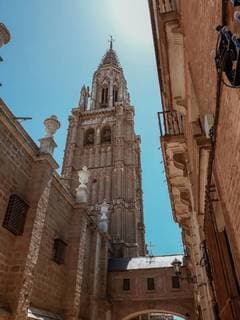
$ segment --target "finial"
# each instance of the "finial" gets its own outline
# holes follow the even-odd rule
[[[55,115],[52,115],[52,116],[46,119],[45,118],[44,124],[46,133],[44,138],[39,139],[40,143],[40,151],[43,153],[48,153],[53,154],[55,147],[57,146],[54,140],[54,135],[56,132],[60,127],[60,123]]]
[[[112,35],[110,35],[110,40],[108,40],[110,44],[110,49],[114,48],[113,47],[113,42],[116,40],[114,40]]]

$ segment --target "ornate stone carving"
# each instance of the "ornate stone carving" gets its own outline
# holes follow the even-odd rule
[[[89,172],[87,167],[85,165],[78,173],[79,181],[79,185],[77,189],[76,187],[76,202],[79,203],[86,203],[88,199],[88,189],[87,185],[89,180],[90,172]]]
[[[106,201],[105,199],[102,204],[98,207],[100,207],[100,215],[99,226],[100,230],[106,233],[108,232],[108,211],[110,207],[110,206]]]
[[[60,123],[57,118],[57,116],[53,115],[49,118],[45,119],[44,124],[45,125],[46,137],[53,137],[56,132],[60,127]]]
[[[46,133],[44,138],[39,139],[40,145],[40,150],[42,153],[46,153],[53,154],[54,150],[57,145],[54,140],[54,135],[56,132],[60,127],[60,123],[55,115],[53,115],[49,118],[45,119],[44,124]]]

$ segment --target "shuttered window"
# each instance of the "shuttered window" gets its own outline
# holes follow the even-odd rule
[[[129,291],[130,289],[130,279],[123,279],[123,290],[125,291]]]
[[[26,217],[26,214],[29,206],[28,205],[21,197],[15,194],[12,194],[9,199],[8,207],[7,208],[3,223],[3,227],[10,231],[12,233],[16,235],[20,235],[23,234]]]
[[[178,276],[172,276],[172,288],[178,289],[179,287],[180,289],[180,281]]]
[[[155,290],[155,287],[154,278],[147,278],[147,289],[150,290]]]

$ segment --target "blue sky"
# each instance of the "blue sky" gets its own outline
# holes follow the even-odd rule
[[[8,45],[1,49],[1,55],[5,61],[0,66],[0,81],[3,85],[0,89],[1,96],[16,116],[28,116],[34,118],[22,124],[35,141],[42,137],[44,133],[43,120],[51,114],[56,114],[61,122],[61,127],[56,136],[58,147],[55,153],[56,160],[61,165],[62,161],[70,110],[77,105],[82,84],[91,85],[92,76],[108,46],[108,38],[111,33],[115,39],[114,48],[117,52],[127,80],[132,103],[136,107],[135,126],[136,132],[142,136],[142,155],[144,207],[146,230],[146,243],[152,243],[152,250],[154,254],[166,254],[182,252],[181,236],[178,227],[173,221],[159,147],[159,131],[157,119],[157,111],[161,109],[158,81],[147,0],[12,0],[0,0],[0,20],[11,30],[12,40]]]

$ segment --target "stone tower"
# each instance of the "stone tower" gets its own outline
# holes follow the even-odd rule
[[[105,200],[109,205],[109,219],[108,232],[110,236],[111,250],[111,257],[125,257],[140,256],[145,254],[144,228],[142,198],[140,151],[140,137],[134,133],[134,109],[131,105],[126,81],[116,53],[113,49],[111,40],[110,46],[93,76],[91,93],[88,87],[83,86],[81,90],[79,105],[72,110],[72,114],[69,118],[69,126],[64,158],[62,175],[72,192],[74,193],[77,186],[78,172],[83,166],[87,166],[91,174],[89,185],[89,212],[95,219],[99,219],[99,207]]]

